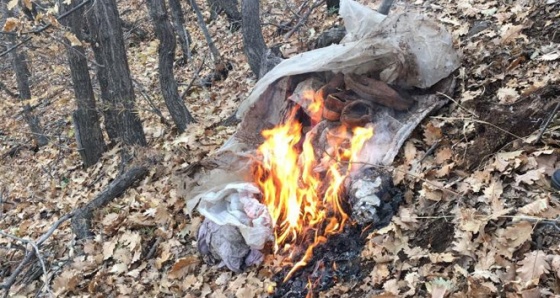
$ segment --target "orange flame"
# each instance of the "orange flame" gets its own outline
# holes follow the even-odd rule
[[[302,140],[303,125],[296,119],[297,106],[292,112],[285,123],[261,133],[266,140],[258,149],[263,161],[256,166],[255,179],[263,194],[263,203],[267,206],[275,228],[275,252],[288,245],[309,244],[302,258],[295,263],[285,278],[287,281],[296,270],[306,265],[313,255],[313,248],[322,243],[326,242],[327,236],[341,232],[349,217],[344,211],[342,197],[344,182],[349,173],[350,164],[357,156],[364,144],[373,134],[373,128],[356,127],[351,133],[344,125],[328,131],[326,151],[320,156],[316,156],[311,136]],[[314,125],[316,116],[321,115],[322,101],[314,99],[306,110]],[[307,98],[313,98],[310,93]]]

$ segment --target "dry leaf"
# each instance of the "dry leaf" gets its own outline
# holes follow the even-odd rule
[[[9,32],[15,31],[20,24],[20,22],[17,18],[9,17],[11,18],[7,18],[3,28],[4,31]]]
[[[503,88],[498,89],[497,94],[498,99],[501,104],[505,104],[514,103],[519,97],[519,93],[514,89],[516,88],[505,87],[501,87]]]
[[[459,226],[462,230],[470,232],[479,232],[482,226],[486,224],[486,220],[482,218],[478,213],[477,215],[476,209],[470,208],[464,208],[459,210]]]
[[[515,176],[516,185],[518,186],[522,182],[531,186],[534,182],[543,178],[543,174],[546,170],[544,168],[540,168],[538,169],[528,171],[524,174]]]
[[[64,35],[70,42],[71,46],[81,46],[83,45],[81,41],[77,38],[75,34],[70,32],[66,32]]]
[[[514,251],[520,246],[531,238],[533,230],[532,224],[526,221],[520,221],[504,229],[498,229],[496,232],[496,236],[498,237],[498,241],[501,245],[500,249],[498,252],[499,254],[507,257],[511,257]]]
[[[433,144],[442,138],[442,133],[441,128],[435,126],[433,122],[428,122],[428,123],[424,132],[424,142],[429,146]]]
[[[168,277],[171,279],[175,279],[182,278],[185,274],[190,273],[190,269],[194,265],[198,265],[200,262],[197,256],[188,256],[177,260],[168,273]]]
[[[502,30],[501,37],[501,43],[508,43],[513,41],[517,38],[522,37],[521,30],[525,27],[522,25],[517,25],[507,24],[502,27],[501,32]]]
[[[520,266],[516,271],[517,271],[519,278],[526,287],[533,285],[537,285],[541,276],[546,273],[551,269],[549,264],[546,259],[546,254],[542,251],[539,250],[526,253],[524,259],[518,262]]]
[[[80,280],[81,275],[79,275],[76,271],[72,270],[64,270],[61,274],[54,278],[53,284],[52,288],[58,296],[68,292],[74,291]]]
[[[437,164],[441,164],[448,160],[452,157],[452,152],[451,148],[446,146],[436,152],[435,156],[435,160]]]
[[[544,199],[539,199],[520,208],[519,207],[519,212],[523,214],[530,215],[537,215],[539,214],[548,208],[549,204],[548,202],[548,198],[542,198]]]
[[[32,10],[32,4],[31,0],[22,0],[22,1],[24,5],[27,9]]]
[[[7,9],[10,10],[14,9],[13,8],[17,6],[19,0],[10,0],[7,5]]]

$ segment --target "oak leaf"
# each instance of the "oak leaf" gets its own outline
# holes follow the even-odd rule
[[[549,272],[551,268],[549,264],[546,259],[546,254],[542,251],[539,250],[526,253],[524,259],[518,262],[520,266],[517,270],[518,276],[525,285],[525,287],[538,284],[540,277],[544,274]]]
[[[15,31],[19,25],[20,23],[20,22],[17,18],[9,17],[11,18],[7,18],[3,28],[3,31],[10,32]]]

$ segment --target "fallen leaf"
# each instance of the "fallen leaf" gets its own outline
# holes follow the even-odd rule
[[[528,171],[524,174],[520,175],[516,175],[515,178],[516,185],[519,186],[520,183],[524,183],[530,185],[532,185],[534,182],[543,178],[543,174],[546,170],[543,168],[537,168],[539,169],[531,170]]]
[[[7,18],[5,23],[3,27],[3,30],[7,32],[11,32],[15,30],[20,25],[20,21],[18,19],[11,17],[9,18]]]
[[[537,285],[541,276],[546,273],[548,273],[551,268],[549,264],[546,259],[546,254],[542,251],[539,250],[526,253],[524,259],[518,262],[520,266],[516,271],[520,279],[524,284],[525,288],[532,285]]]
[[[77,38],[75,34],[70,32],[66,32],[64,35],[70,42],[71,46],[82,46],[82,42]]]
[[[519,93],[514,89],[516,88],[507,87],[503,87],[499,89],[498,88],[497,94],[496,94],[501,104],[505,104],[514,103],[519,97]]]
[[[194,256],[187,256],[177,260],[168,273],[168,277],[171,279],[175,279],[182,278],[185,274],[189,273],[190,269],[189,268],[200,263],[198,257]]]
[[[539,199],[520,208],[519,207],[519,212],[523,214],[530,215],[537,215],[548,208],[549,204],[548,202],[548,198],[542,198],[544,199]]]

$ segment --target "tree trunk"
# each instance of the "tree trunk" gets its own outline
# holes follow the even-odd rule
[[[183,61],[186,63],[191,60],[191,55],[190,46],[192,42],[191,38],[189,33],[185,27],[184,13],[179,0],[169,0],[169,5],[172,17],[174,28],[179,40],[183,55]]]
[[[203,16],[195,0],[189,0],[190,3],[197,16],[197,19],[199,26],[201,29],[209,46],[212,57],[212,59],[215,65],[220,63],[221,61],[221,57],[217,48],[214,43],[212,39],[205,23],[204,20]]]
[[[9,53],[12,60],[12,66],[16,76],[17,87],[20,101],[31,99],[31,92],[29,84],[29,79],[30,73],[27,67],[26,54],[20,51],[16,48]],[[24,117],[31,131],[33,139],[34,139],[38,147],[44,146],[48,144],[48,139],[45,135],[38,117],[32,113],[30,105],[25,103],[23,113]],[[13,16],[13,12],[7,9],[7,0],[2,1],[2,9],[5,20],[6,19]],[[9,47],[16,45],[16,36],[8,33],[7,38]]]
[[[188,124],[194,122],[194,120],[181,98],[178,91],[177,83],[174,77],[173,70],[173,65],[176,42],[172,27],[167,17],[167,10],[165,6],[165,2],[161,0],[147,0],[147,4],[150,16],[154,24],[155,33],[160,42],[158,51],[159,55],[159,63],[158,68],[160,84],[165,102],[172,117],[180,132],[184,132]]]
[[[216,15],[223,11],[226,15],[230,24],[230,31],[236,31],[240,29],[242,21],[242,16],[238,8],[238,0],[206,0],[209,6],[212,14],[212,19],[214,19]]]
[[[104,141],[98,113],[96,109],[96,105],[95,98],[89,74],[88,62],[87,62],[83,46],[75,46],[67,49],[67,54],[76,100],[77,109],[72,115],[78,151],[84,163],[85,168],[95,164],[106,150],[106,145]],[[74,33],[79,40],[83,40],[82,24],[81,20],[84,10],[83,8],[78,11],[70,15],[62,21],[64,25],[69,26],[72,33]],[[64,10],[69,10],[76,6],[76,2],[71,4],[62,6]]]
[[[93,43],[97,42],[99,46],[96,58],[98,64],[105,68],[103,76],[99,78],[105,80],[105,84],[100,82],[100,88],[106,88],[105,94],[107,107],[104,108],[108,129],[112,131],[113,137],[118,137],[112,141],[121,141],[125,144],[130,145],[147,145],[141,121],[134,110],[135,98],[132,81],[130,75],[119,16],[115,0],[96,0],[92,6],[91,10],[93,15],[89,18],[91,20],[89,28],[92,34]]]
[[[266,59],[267,47],[262,34],[260,19],[260,13],[259,0],[242,0],[242,27],[244,51],[251,69],[256,76],[259,78],[266,72],[261,71],[261,66],[266,65],[265,61],[262,59]]]
[[[338,13],[340,5],[340,0],[326,0],[327,8],[328,15],[329,14],[331,14]]]
[[[378,10],[378,12],[384,15],[388,15],[389,12],[391,8],[394,1],[395,0],[383,0]]]

